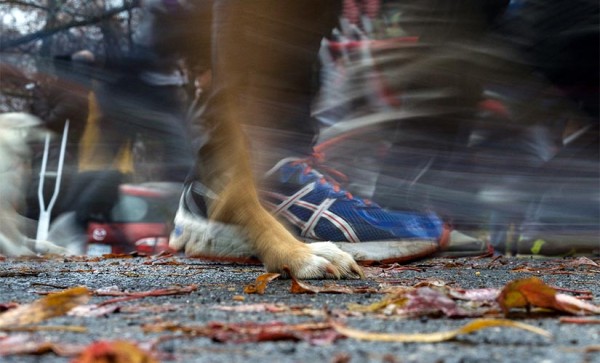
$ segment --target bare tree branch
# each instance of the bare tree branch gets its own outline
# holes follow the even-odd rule
[[[74,27],[79,27],[91,25],[110,18],[122,12],[130,10],[139,6],[139,0],[135,0],[130,3],[124,5],[118,8],[115,8],[96,16],[91,17],[87,19],[77,21],[73,21],[50,29],[44,29],[22,37],[8,40],[0,39],[0,51],[4,51],[7,49],[17,47],[30,42],[48,37],[59,32],[67,30]]]
[[[20,6],[33,8],[46,11],[48,10],[48,7],[41,5],[28,2],[19,0],[0,0],[0,4],[15,5],[20,5]]]

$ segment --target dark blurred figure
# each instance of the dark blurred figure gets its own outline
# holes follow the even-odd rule
[[[399,50],[395,82],[403,92],[403,110],[429,113],[427,115],[398,123],[398,134],[387,162],[388,168],[379,180],[377,197],[390,196],[388,205],[397,208],[430,205],[460,228],[477,230],[486,226],[491,217],[493,242],[501,253],[512,240],[514,251],[518,245],[545,244],[543,236],[558,233],[553,244],[559,248],[548,253],[572,249],[585,252],[598,248],[599,199],[598,194],[598,3],[594,1],[450,1],[401,2],[403,30],[420,38],[418,46]],[[564,133],[581,132],[576,142]],[[537,247],[532,250],[525,248],[525,253],[545,253]]]
[[[104,68],[98,75],[94,94],[98,112],[90,122],[93,124],[89,137],[89,145],[86,145],[85,158],[81,164],[82,170],[117,169],[125,173],[131,173],[130,177],[138,181],[151,181],[183,182],[192,166],[192,155],[189,144],[188,125],[185,115],[189,98],[186,88],[188,81],[185,68],[181,61],[181,55],[176,53],[164,54],[158,51],[154,44],[160,33],[156,33],[152,25],[155,20],[155,14],[151,8],[144,6],[141,23],[138,30],[134,35],[134,47],[129,54],[113,59],[108,59]]]
[[[90,221],[110,223],[113,209],[119,199],[119,186],[124,183],[160,182],[182,184],[192,167],[193,155],[191,151],[188,123],[186,116],[186,107],[188,100],[186,73],[178,53],[162,54],[154,46],[156,35],[151,24],[156,20],[153,11],[147,7],[143,7],[142,21],[134,37],[134,48],[127,54],[117,58],[107,59],[103,67],[96,70],[90,100],[89,114],[79,147],[80,154],[77,178],[63,196],[59,208],[63,213],[54,223],[49,237],[54,240],[65,240],[71,250],[78,253],[85,252],[86,228]]]
[[[528,193],[536,196],[526,212],[524,221],[517,225],[518,239],[512,241],[511,252],[534,254],[570,254],[593,251],[600,254],[600,131],[599,127],[600,79],[600,2],[591,0],[564,1],[519,0],[511,2],[511,6],[498,31],[501,40],[514,46],[522,59],[543,86],[545,92],[540,99],[522,110],[531,110],[532,105],[543,111],[540,113],[558,145],[557,149],[535,173],[533,178],[526,179],[516,187],[518,193]],[[505,240],[499,237],[495,242],[502,248]],[[522,113],[525,118],[533,113]]]
[[[66,56],[58,56],[53,58],[53,67],[56,73],[47,75],[34,88],[32,96],[31,113],[41,118],[47,128],[60,138],[63,132],[66,120],[70,121],[67,147],[67,156],[68,164],[77,165],[78,161],[78,145],[84,130],[88,115],[88,97],[91,86],[91,74],[95,61],[95,56],[89,51],[83,50]]]

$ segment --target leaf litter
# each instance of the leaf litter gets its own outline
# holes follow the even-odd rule
[[[442,281],[423,281],[411,286],[386,286],[378,289],[337,285],[314,286],[292,278],[290,292],[295,293],[332,293],[336,294],[387,293],[383,300],[369,306],[362,306],[363,313],[381,312],[387,309],[387,313],[410,316],[431,315],[458,317],[473,317],[496,313],[501,310],[506,313],[514,309],[538,307],[576,315],[600,314],[600,307],[581,300],[592,298],[590,291],[554,288],[534,279],[514,280],[502,289],[487,288],[467,289],[452,287]],[[449,340],[482,329],[494,327],[512,327],[547,336],[547,331],[511,320],[499,319],[476,319],[458,329],[433,333],[413,334],[396,334],[369,332],[353,329],[331,319],[326,321],[289,324],[280,322],[258,323],[230,323],[215,322],[202,326],[188,326],[175,323],[158,323],[143,326],[145,332],[158,332],[171,331],[193,336],[204,336],[219,342],[254,342],[283,340],[304,341],[314,344],[328,344],[345,337],[359,340],[401,342],[435,342]],[[118,302],[147,297],[190,293],[196,290],[195,284],[183,287],[136,292],[121,291],[117,288],[101,289],[91,292],[87,289],[85,301],[77,301],[74,306],[84,306],[91,295],[117,297],[95,305],[87,305],[99,309],[87,316],[100,316],[119,310]],[[8,314],[25,307],[35,306],[40,301],[65,292],[51,294],[31,304],[20,305],[4,304],[8,310],[0,315],[0,328],[13,320],[26,325],[55,316],[63,315],[72,310],[71,302],[67,299],[66,307],[47,314],[34,313],[35,318],[10,318]],[[27,349],[33,354],[42,354],[48,351],[60,355],[69,350],[60,344],[38,341],[27,335],[13,335],[5,337],[0,336],[0,354],[8,351],[6,346],[20,339],[30,342]],[[301,311],[302,307],[291,307],[278,304],[256,304],[215,308],[227,311],[289,313]],[[254,282],[255,290],[247,293],[264,294],[269,283],[278,278],[278,274],[272,274]],[[598,324],[597,318],[577,317],[560,317],[560,322],[578,324]],[[593,261],[582,260],[568,264],[576,268],[595,267]],[[578,298],[557,291],[579,294]],[[399,268],[393,268],[388,271],[405,271]],[[100,314],[101,308],[105,308],[104,313]],[[128,306],[134,312],[136,307]],[[555,268],[544,271],[557,271]]]
[[[50,318],[64,315],[77,306],[82,305],[88,302],[90,298],[90,291],[85,287],[75,287],[60,292],[52,293],[29,304],[24,304],[0,314],[0,329],[13,328],[41,322]]]
[[[480,330],[495,327],[508,327],[525,330],[549,338],[553,336],[545,330],[526,324],[510,320],[500,319],[477,319],[468,323],[457,329],[439,332],[406,334],[400,333],[380,333],[364,331],[347,327],[338,323],[333,322],[332,325],[337,332],[347,337],[359,340],[370,341],[404,343],[434,343],[446,341],[454,339],[459,336],[468,334]]]

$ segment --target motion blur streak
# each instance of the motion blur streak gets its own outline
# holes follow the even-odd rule
[[[383,9],[383,19],[394,19],[395,35],[381,35],[356,26],[324,43],[321,51],[323,84],[314,111],[323,126],[320,142],[328,160],[340,169],[349,171],[350,189],[393,209],[432,208],[460,229],[476,232],[490,227],[492,242],[499,251],[527,252],[536,241],[548,242],[555,250],[549,253],[566,253],[580,249],[597,250],[600,246],[600,211],[598,136],[598,46],[599,42],[598,5],[596,1],[431,1],[396,1]]]

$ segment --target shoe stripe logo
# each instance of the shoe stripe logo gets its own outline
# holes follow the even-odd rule
[[[314,235],[314,228],[316,227],[317,221],[321,218],[323,214],[336,200],[329,198],[323,201],[317,208],[310,217],[301,233],[302,236]]]
[[[297,227],[302,231],[301,236],[310,238],[319,239],[314,232],[314,229],[322,217],[340,230],[341,232],[349,242],[358,243],[360,240],[351,225],[345,220],[327,209],[335,202],[335,199],[326,199],[321,205],[317,205],[301,200],[296,199],[294,205],[314,212],[306,223],[287,210],[291,205],[286,208],[277,213],[284,217],[293,225]],[[285,202],[288,197],[279,193],[267,192],[268,195],[274,198],[280,199]],[[273,208],[277,206],[281,206],[283,203],[277,205],[271,202],[264,202]],[[319,210],[323,203],[329,203],[320,212]],[[307,226],[311,220],[313,225],[313,227],[309,229]],[[314,219],[315,213],[317,215]]]
[[[311,183],[298,191],[291,196],[286,198],[280,194],[276,194],[276,197],[284,199],[272,212],[273,214],[278,215],[283,211],[289,209],[294,203],[307,194],[314,190],[314,183]]]

